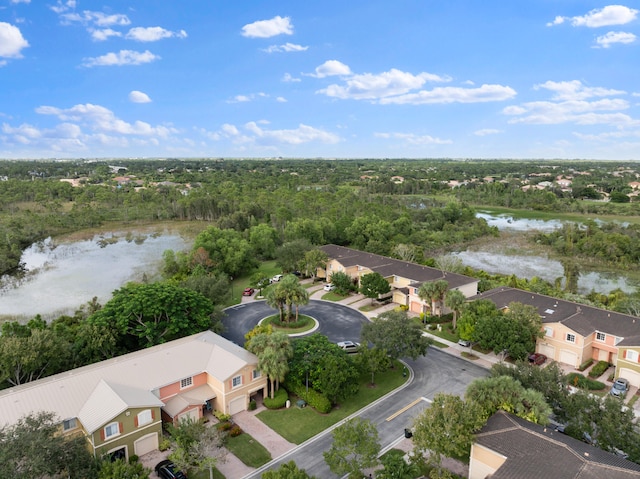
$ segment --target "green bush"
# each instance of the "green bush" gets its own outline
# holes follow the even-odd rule
[[[243,432],[239,425],[235,424],[237,425],[233,425],[229,431],[230,432],[228,432],[231,437],[235,437],[239,436]]]
[[[135,454],[134,454],[129,457],[129,462],[130,464],[134,464],[138,462],[139,462],[139,456]]]
[[[609,363],[606,361],[600,361],[590,370],[589,374],[588,372],[589,377],[596,378],[601,376],[609,367]]]
[[[275,392],[273,400],[269,397],[265,397],[263,400],[264,405],[269,409],[279,409],[284,407],[288,398],[288,393],[286,389],[281,386],[278,391]]]
[[[220,422],[230,421],[231,415],[224,413],[221,411],[216,410],[213,414]]]
[[[578,388],[596,391],[605,389],[606,385],[604,383],[590,379],[578,373],[571,373],[567,375],[567,383]]]
[[[579,366],[578,369],[579,371],[583,371],[593,364],[593,359],[588,359]]]
[[[255,400],[251,399],[249,403],[249,410],[252,411],[256,409],[257,408],[257,404]]]
[[[227,431],[231,429],[233,427],[232,426],[231,422],[227,421],[224,421],[217,424],[216,427],[219,431]]]
[[[171,445],[171,443],[169,439],[167,438],[162,438],[159,444],[158,449],[163,452],[167,450],[168,450]]]
[[[307,395],[306,385],[292,385],[287,382],[287,387],[297,396],[305,400],[307,404],[321,413],[329,413],[332,408],[332,404],[330,400],[320,393],[310,388]]]

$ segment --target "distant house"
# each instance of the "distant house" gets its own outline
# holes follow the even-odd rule
[[[176,423],[182,418],[198,419],[208,410],[217,410],[230,414],[246,410],[252,396],[266,394],[266,379],[257,368],[257,357],[244,349],[210,331],[206,331],[160,345],[0,391],[0,426],[15,423],[22,417],[37,411],[50,411],[56,414],[61,423],[60,428],[63,434],[83,434],[87,439],[90,449],[97,458],[106,455],[127,458],[133,454],[140,456],[157,449],[162,431],[162,421]]]
[[[616,365],[616,377],[625,377],[634,386],[640,386],[640,318],[514,288],[500,287],[478,295],[477,299],[488,299],[495,303],[498,309],[505,310],[511,302],[517,302],[535,307],[542,320],[545,336],[537,340],[536,351],[545,355],[549,358],[576,367],[590,359],[598,361],[602,360]]]
[[[613,454],[587,444],[549,428],[532,423],[502,411],[498,411],[488,421],[477,435],[471,449],[468,479],[538,479],[542,478],[565,479],[623,479],[640,478],[640,465]]]
[[[418,289],[423,283],[441,280],[447,281],[450,290],[458,289],[468,298],[477,295],[478,279],[400,260],[336,245],[326,245],[319,248],[330,257],[325,269],[318,272],[318,277],[330,278],[331,274],[338,271],[346,273],[359,283],[362,276],[373,272],[381,274],[391,285],[393,302],[407,307],[411,312],[418,313],[431,312],[431,304],[421,299],[418,295]],[[438,303],[437,310],[431,314],[446,313],[444,305]]]

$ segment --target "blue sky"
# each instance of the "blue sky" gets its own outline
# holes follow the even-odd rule
[[[619,4],[580,0],[321,0],[317,1],[267,0],[0,0],[0,158],[151,157],[511,158],[640,160],[640,1]]]

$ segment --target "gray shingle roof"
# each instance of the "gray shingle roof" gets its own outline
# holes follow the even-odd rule
[[[395,275],[412,280],[414,286],[418,286],[422,283],[443,280],[447,281],[451,290],[471,283],[478,282],[478,280],[467,276],[443,271],[439,269],[408,262],[371,253],[359,251],[351,248],[331,244],[319,247],[331,258],[339,261],[344,267],[362,266],[380,274],[386,278]]]
[[[507,307],[510,302],[518,302],[534,306],[540,315],[543,323],[559,322],[583,336],[587,336],[597,331],[623,338],[640,337],[640,318],[556,298],[509,287],[499,287],[478,295],[475,299],[489,299],[500,309]]]
[[[551,429],[527,421],[502,411],[499,411],[490,418],[482,429],[476,436],[476,443],[500,454],[507,458],[503,465],[490,477],[494,479],[536,479],[543,478],[566,479],[594,479],[598,478],[617,479],[640,478],[640,465],[577,440]]]

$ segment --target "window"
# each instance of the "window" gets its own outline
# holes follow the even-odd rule
[[[597,332],[596,333],[596,340],[601,341],[605,341],[606,336],[605,333]]]
[[[568,333],[567,332],[566,339],[567,341],[573,343],[575,343],[575,339],[576,339],[574,334]]]
[[[152,422],[153,418],[152,410],[150,408],[139,413],[138,414],[136,418],[136,425],[138,426],[142,426],[148,424]]]
[[[183,389],[192,386],[193,382],[193,377],[189,377],[181,380],[180,384],[180,388]]]
[[[77,423],[76,418],[72,418],[63,421],[63,431],[68,431],[76,428],[77,427]]]
[[[634,350],[626,350],[625,355],[625,359],[632,362],[638,362],[638,352]]]
[[[261,377],[261,372],[259,370],[255,369],[254,371],[253,369],[253,379],[257,379],[257,378]]]
[[[114,422],[109,424],[104,428],[104,435],[105,439],[109,438],[113,436],[121,434],[120,433],[120,426],[118,422]]]
[[[239,386],[242,385],[242,376],[237,376],[232,379],[232,387],[234,387],[234,388]]]
[[[549,327],[545,327],[544,329],[545,333],[545,336],[549,337],[553,337],[553,329]]]

